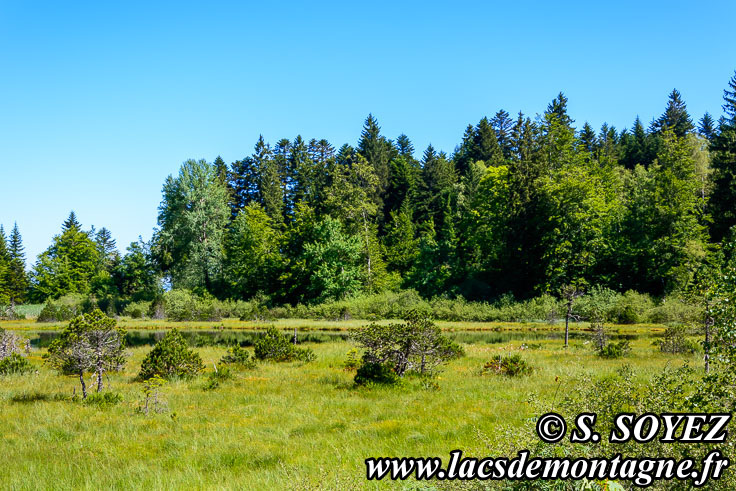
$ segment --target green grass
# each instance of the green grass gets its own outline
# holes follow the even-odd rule
[[[234,379],[223,382],[217,390],[205,391],[206,373],[193,380],[172,382],[162,389],[170,410],[166,413],[147,416],[134,412],[143,385],[134,379],[148,347],[133,348],[124,372],[110,376],[110,389],[123,395],[123,404],[104,409],[65,400],[79,384],[75,378],[59,376],[42,365],[41,352],[35,350],[30,358],[39,371],[27,377],[13,376],[3,378],[0,388],[0,422],[2,426],[0,480],[5,488],[55,489],[82,488],[290,489],[396,487],[394,482],[366,483],[363,459],[373,456],[444,456],[457,447],[470,455],[487,456],[508,450],[510,437],[536,412],[526,401],[535,394],[552,409],[567,391],[575,390],[577,377],[587,373],[603,376],[612,373],[625,362],[631,364],[640,378],[648,378],[667,364],[699,363],[697,356],[669,356],[657,352],[648,336],[632,340],[633,355],[621,360],[600,360],[583,340],[574,340],[570,349],[564,351],[559,340],[538,340],[541,349],[519,351],[520,341],[497,344],[476,343],[464,345],[468,356],[448,364],[438,379],[439,390],[425,390],[419,380],[409,378],[403,388],[354,389],[352,382],[353,373],[342,369],[351,343],[343,341],[309,344],[319,357],[314,363],[262,364],[255,370],[236,373]],[[496,353],[520,352],[536,370],[530,377],[480,376],[480,367]],[[224,348],[198,348],[209,371],[225,352]]]

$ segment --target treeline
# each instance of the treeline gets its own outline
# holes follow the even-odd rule
[[[20,238],[1,249],[0,270],[4,279],[0,292],[6,300],[39,302],[73,293],[92,296],[121,310],[130,301],[154,301],[172,287],[219,299],[264,299],[268,305],[310,305],[388,291],[412,288],[425,298],[443,297],[487,301],[510,295],[522,299],[542,294],[589,290],[594,285],[622,292],[633,290],[658,297],[687,290],[702,267],[711,263],[736,223],[736,75],[724,92],[724,114],[717,121],[707,113],[695,123],[678,91],[673,89],[663,113],[646,127],[637,116],[631,128],[619,131],[605,123],[597,133],[587,122],[577,130],[567,111],[567,99],[560,93],[539,117],[513,116],[503,110],[468,127],[461,142],[450,156],[429,146],[418,159],[407,135],[388,140],[373,116],[368,116],[356,147],[346,144],[337,149],[326,140],[282,139],[271,145],[259,137],[252,154],[228,165],[219,157],[212,162],[189,160],[164,183],[157,228],[150,243],[132,243],[121,256],[108,230],[83,230],[73,212],[49,248],[39,256],[28,278],[16,267],[22,254]]]

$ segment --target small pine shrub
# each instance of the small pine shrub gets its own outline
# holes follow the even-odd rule
[[[228,366],[222,366],[218,368],[215,366],[215,371],[209,374],[208,379],[204,387],[204,390],[213,390],[218,388],[222,382],[229,380],[233,378],[232,372]]]
[[[666,328],[663,339],[654,342],[659,346],[661,352],[673,354],[683,354],[687,353],[692,354],[699,351],[699,347],[697,344],[686,338],[687,331],[685,327],[681,326],[674,326]]]
[[[617,342],[609,342],[602,346],[596,350],[599,357],[609,359],[616,359],[621,358],[628,355],[631,350],[630,345],[628,340],[624,340]]]
[[[154,375],[143,383],[142,394],[142,398],[137,406],[136,411],[147,415],[151,412],[156,413],[161,413],[167,411],[167,406],[166,402],[162,397],[160,391],[161,387],[165,384],[165,380],[158,375]]]
[[[299,348],[292,344],[288,337],[284,336],[273,327],[269,327],[264,335],[259,337],[254,343],[254,355],[257,360],[267,360],[279,362],[297,361],[309,362],[315,360],[316,356],[312,350],[308,348]]]
[[[227,353],[221,358],[220,363],[223,364],[234,364],[246,369],[252,369],[256,367],[256,362],[255,358],[251,357],[248,351],[244,349],[239,345],[235,345],[227,350]]]
[[[95,406],[99,408],[104,408],[116,405],[122,402],[123,398],[120,394],[113,392],[95,392],[83,399],[83,403],[86,405]]]
[[[375,384],[384,385],[394,385],[400,382],[400,378],[389,364],[385,363],[364,362],[357,370],[354,381],[357,386],[370,386]]]
[[[510,376],[511,377],[527,375],[533,372],[533,368],[519,354],[512,354],[510,355],[496,355],[488,362],[483,367],[482,374],[492,373],[493,374]]]
[[[204,367],[200,355],[189,348],[186,341],[177,329],[172,329],[155,345],[142,362],[139,378],[145,380],[157,375],[165,379],[169,379],[173,377],[191,377],[197,375]]]
[[[361,366],[361,361],[359,355],[359,350],[355,348],[351,348],[347,353],[347,357],[345,363],[344,361],[344,366],[345,370],[356,370]]]
[[[33,371],[33,368],[30,362],[23,356],[18,353],[12,353],[11,355],[0,360],[0,375],[25,374]]]

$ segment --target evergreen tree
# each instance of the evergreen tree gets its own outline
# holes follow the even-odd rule
[[[729,82],[728,88],[724,90],[724,112],[730,117],[722,119],[717,133],[712,140],[710,149],[712,157],[713,179],[713,190],[710,202],[710,211],[713,218],[711,233],[713,240],[720,242],[729,235],[732,228],[736,223],[736,74]]]
[[[224,160],[218,155],[215,159],[213,163],[215,170],[216,174],[222,183],[225,184],[228,182],[228,169],[226,164]]]
[[[724,91],[723,99],[724,99],[723,109],[727,119],[732,125],[736,123],[736,70],[733,77],[728,81],[728,87]]]
[[[11,233],[8,248],[8,283],[10,300],[11,304],[21,303],[25,301],[29,285],[28,276],[26,270],[26,261],[24,247],[22,242],[22,238],[16,222]]]
[[[375,174],[378,179],[378,196],[380,197],[387,188],[389,183],[389,163],[394,156],[396,151],[392,144],[384,137],[380,133],[380,128],[376,119],[370,113],[365,121],[357,149],[358,153],[363,156],[372,167]]]
[[[74,293],[84,294],[89,293],[93,278],[97,275],[99,260],[99,255],[96,244],[90,237],[91,233],[81,229],[81,224],[77,221],[76,214],[72,211],[67,219],[63,224],[61,233],[53,238],[52,244],[47,250],[40,254],[31,274],[31,296],[35,301],[42,302],[49,298],[57,298],[65,294]]]
[[[252,202],[259,202],[260,198],[259,179],[257,166],[255,160],[251,157],[246,157],[231,164],[231,171],[229,174],[228,197],[231,210],[231,217],[234,218],[246,206]]]
[[[396,144],[397,151],[398,151],[400,156],[410,159],[414,159],[414,153],[415,149],[409,137],[404,134],[402,134],[397,137]]]
[[[481,160],[488,166],[494,166],[502,164],[504,158],[502,150],[497,138],[496,133],[488,119],[483,117],[475,128],[473,152],[471,155],[473,161]],[[461,175],[466,173],[468,168],[457,168]]]
[[[499,110],[491,120],[491,125],[496,133],[497,140],[502,152],[504,159],[510,159],[513,150],[512,139],[512,131],[514,123],[513,119],[511,119],[509,113],[504,110]]]
[[[258,174],[258,187],[260,202],[268,216],[279,226],[283,221],[284,217],[283,213],[284,201],[281,175],[280,175],[278,163],[274,160],[272,152],[269,145],[264,140],[261,134],[254,148],[253,160]]]
[[[7,242],[3,226],[0,224],[0,305],[4,305],[9,302],[10,296],[10,289],[9,285],[10,281],[9,274],[9,268],[10,258],[7,246]]]
[[[694,126],[691,118],[686,109],[686,105],[682,99],[680,92],[674,89],[669,96],[668,103],[664,113],[652,123],[652,131],[658,133],[662,133],[665,128],[670,128],[676,136],[683,137],[694,130]]]
[[[595,154],[597,146],[597,138],[595,132],[588,122],[585,122],[581,131],[580,132],[579,137],[580,144],[585,152],[589,153],[591,156]]]
[[[716,134],[715,121],[710,114],[706,112],[699,122],[698,133],[710,141],[714,138],[715,134]]]

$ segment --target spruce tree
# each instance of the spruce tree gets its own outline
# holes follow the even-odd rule
[[[389,175],[389,163],[393,156],[395,150],[392,144],[384,137],[380,133],[380,128],[376,119],[370,113],[365,121],[362,133],[356,150],[365,158],[372,167],[378,179],[378,184],[379,196],[388,188]]]
[[[706,112],[703,117],[699,120],[698,133],[710,141],[712,140],[716,133],[715,121],[710,114]]]
[[[505,159],[510,159],[513,150],[512,139],[512,129],[514,125],[514,121],[510,118],[509,113],[504,110],[499,110],[491,120],[491,125],[496,133],[498,143],[500,146]]]
[[[736,70],[734,76],[730,79],[728,83],[728,87],[724,91],[724,97],[723,95],[724,102],[723,106],[722,106],[727,118],[732,124],[736,124]]]
[[[682,98],[680,93],[677,89],[673,89],[669,96],[668,103],[664,113],[652,123],[652,130],[659,134],[666,128],[670,128],[677,137],[682,137],[694,130],[694,126],[691,118],[687,111],[686,105]]]
[[[497,138],[496,133],[488,119],[484,117],[480,121],[476,127],[474,138],[474,151],[471,158],[475,161],[482,160],[488,166],[496,166],[502,164],[504,159],[503,153]],[[467,172],[468,168],[457,169],[463,175]]]
[[[410,159],[414,159],[414,153],[415,149],[411,141],[408,136],[403,133],[397,137],[396,142],[396,147],[398,151],[400,156],[405,157]]]
[[[9,302],[10,295],[9,280],[9,266],[10,260],[5,233],[2,225],[0,225],[0,305],[3,305],[7,302]]]
[[[24,246],[23,247],[22,238],[16,222],[11,233],[8,250],[8,256],[9,260],[8,265],[8,283],[10,294],[10,300],[12,304],[24,302],[26,297],[29,285],[28,276],[26,270]]]

